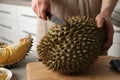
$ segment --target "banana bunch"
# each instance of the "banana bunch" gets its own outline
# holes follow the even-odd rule
[[[30,49],[32,45],[32,42],[33,38],[32,40],[31,35],[26,36],[28,37],[22,38],[19,40],[20,41],[11,45],[9,45],[5,43],[0,43],[0,66],[3,67],[12,65],[16,63],[17,63],[23,59]]]

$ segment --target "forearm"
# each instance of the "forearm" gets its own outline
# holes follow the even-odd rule
[[[107,16],[111,16],[113,10],[118,0],[102,0],[102,4],[100,13],[103,13]]]

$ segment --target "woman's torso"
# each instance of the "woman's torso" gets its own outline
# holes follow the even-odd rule
[[[68,16],[72,16],[76,15],[87,16],[95,18],[95,16],[99,13],[101,6],[101,1],[103,0],[51,0],[51,9],[52,13],[58,16],[59,17],[64,18]]]

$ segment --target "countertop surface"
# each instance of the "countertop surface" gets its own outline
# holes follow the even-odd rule
[[[38,62],[38,57],[35,51],[30,51],[32,52],[28,53],[28,55],[20,62],[14,65],[13,67],[9,68],[9,70],[11,70],[13,74],[13,76],[11,80],[27,80],[26,77],[27,79],[26,74],[26,65],[31,62]]]
[[[15,5],[27,6],[31,6],[31,0],[0,0],[0,3],[10,4]]]
[[[120,80],[120,73],[116,71],[113,70],[110,66],[109,62],[113,59],[120,59],[120,58],[113,57],[107,56],[100,56],[95,64],[90,67],[89,68],[85,73],[72,76],[66,75],[61,75],[58,73],[54,72],[50,70],[48,70],[48,69],[45,65],[40,62],[35,62],[27,64],[26,70],[27,74],[27,80]]]

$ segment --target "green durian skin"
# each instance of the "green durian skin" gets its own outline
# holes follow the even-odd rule
[[[103,44],[105,43],[106,36],[105,29],[104,27],[100,28],[97,28],[96,23],[94,19],[83,16],[84,17],[78,16],[72,16],[74,17],[69,17],[65,19],[64,19],[66,23],[65,25],[56,25],[51,28],[45,35],[41,40],[37,46],[38,57],[42,58],[42,62],[47,66],[48,66],[48,68],[58,72],[62,74],[74,74],[79,73],[86,70],[96,61],[98,57],[101,53]]]

